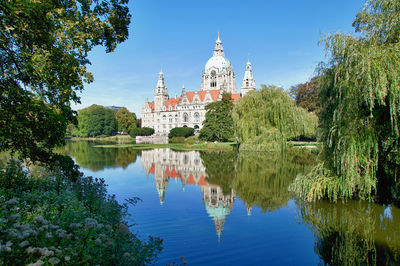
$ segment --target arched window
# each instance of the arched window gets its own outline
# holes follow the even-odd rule
[[[199,112],[198,114],[197,111],[194,115],[194,120],[195,122],[199,122],[200,118]]]
[[[183,116],[183,122],[189,122],[189,117],[187,113],[184,113]]]

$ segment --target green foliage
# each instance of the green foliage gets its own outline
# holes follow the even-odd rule
[[[330,59],[327,63],[320,65],[321,84],[319,90],[319,99],[322,109],[320,116],[321,140],[323,144],[321,164],[308,177],[298,178],[293,188],[310,200],[326,197],[332,199],[357,197],[364,199],[372,199],[376,191],[381,202],[393,200],[392,189],[398,179],[398,172],[388,172],[387,169],[399,169],[400,129],[399,125],[400,111],[400,34],[400,6],[397,0],[369,0],[364,7],[363,11],[358,13],[353,25],[360,36],[343,35],[339,33],[326,36],[324,40],[327,52]]]
[[[128,132],[134,128],[138,127],[137,126],[136,116],[135,113],[131,113],[127,108],[123,107],[115,113],[115,117],[117,125],[117,128],[119,132]]]
[[[86,67],[89,63],[88,54],[96,45],[105,45],[107,52],[112,52],[118,44],[127,39],[130,17],[126,0],[99,1],[77,0],[55,1],[44,1],[6,0],[0,2],[0,137],[0,150],[7,150],[18,151],[20,157],[52,164],[59,159],[52,152],[53,146],[62,145],[67,125],[74,122],[76,113],[71,109],[71,102],[80,103],[77,93],[83,89],[85,83],[91,82],[93,78],[91,73],[87,71]]]
[[[194,144],[198,144],[199,142],[199,140],[197,136],[189,136],[191,137],[187,137],[185,141],[185,143],[192,145]]]
[[[152,263],[161,249],[162,240],[150,237],[147,243],[141,241],[128,230],[124,218],[127,214],[127,204],[120,205],[114,196],[108,196],[103,180],[90,177],[80,177],[75,183],[62,177],[58,171],[48,172],[40,168],[26,172],[16,161],[11,161],[6,167],[0,171],[0,183],[5,186],[0,186],[0,232],[0,255],[3,265],[26,265],[31,263],[52,265],[57,263],[72,265],[84,264],[93,265],[140,265]],[[138,199],[131,199],[130,203],[135,203]]]
[[[135,138],[137,136],[149,136],[155,133],[153,128],[143,127],[141,128],[135,128],[131,129],[129,133],[132,138]]]
[[[208,104],[205,108],[207,111],[205,119],[203,123],[203,128],[200,130],[199,137],[201,140],[210,141],[217,141],[226,142],[230,138],[232,138],[234,134],[232,114],[233,105],[232,101],[231,94],[227,93],[222,93],[222,100]]]
[[[117,131],[117,125],[115,117],[115,112],[112,110],[99,105],[91,105],[90,107],[79,110],[78,119],[78,125],[75,131],[73,131],[73,135],[80,137],[93,137],[103,135],[109,136],[113,134]]]
[[[169,138],[168,142],[171,143],[184,143],[185,141],[185,137],[171,137],[173,138]]]
[[[182,137],[186,138],[194,135],[194,129],[189,127],[178,127],[171,129],[168,135],[169,138],[178,137]]]
[[[318,92],[317,90],[319,86],[319,77],[313,77],[310,81],[291,87],[289,92],[292,98],[293,97],[294,98],[296,105],[303,108],[310,112],[314,112],[318,114],[320,110],[318,103]]]
[[[281,89],[274,86],[268,86],[262,85],[261,91],[254,91],[249,93],[235,105],[232,115],[235,123],[236,133],[241,143],[240,150],[279,151],[285,149],[286,141],[291,138],[301,135],[314,135],[318,120],[315,114],[307,112],[305,109],[295,106],[293,101],[286,92]]]

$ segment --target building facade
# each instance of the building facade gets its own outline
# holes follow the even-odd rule
[[[250,62],[247,62],[244,77],[241,88],[241,93],[237,93],[235,75],[232,65],[225,56],[221,41],[218,34],[212,57],[208,60],[202,73],[202,82],[198,91],[188,91],[183,87],[180,97],[170,98],[166,87],[163,72],[159,73],[158,81],[154,93],[154,101],[150,102],[146,101],[141,113],[142,123],[142,127],[148,127],[153,128],[157,134],[168,134],[172,128],[186,126],[201,130],[206,113],[205,106],[210,103],[221,100],[223,92],[231,92],[234,103],[250,91],[256,89],[255,81],[253,76]]]

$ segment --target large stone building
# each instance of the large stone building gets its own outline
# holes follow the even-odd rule
[[[170,98],[168,92],[164,79],[164,74],[160,71],[157,85],[154,92],[154,101],[150,102],[147,99],[141,114],[142,120],[142,127],[149,127],[154,128],[156,133],[161,134],[167,134],[172,128],[185,126],[200,129],[205,118],[206,111],[205,106],[210,103],[220,100],[223,92],[230,92],[234,101],[238,100],[251,90],[255,90],[256,86],[253,76],[250,62],[247,62],[241,88],[241,93],[237,93],[235,75],[232,65],[225,56],[221,41],[218,34],[212,57],[207,62],[202,74],[202,80],[199,91],[186,91],[183,86],[180,97]]]

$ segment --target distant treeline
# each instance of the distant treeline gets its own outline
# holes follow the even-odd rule
[[[123,107],[118,110],[107,108],[103,106],[99,105],[90,105],[92,106],[79,110],[78,115],[78,126],[71,126],[70,135],[78,137],[94,137],[103,135],[108,136],[114,135],[118,133],[123,133],[127,134],[134,129],[140,126],[139,120],[137,120],[135,113],[130,112],[127,108]]]

